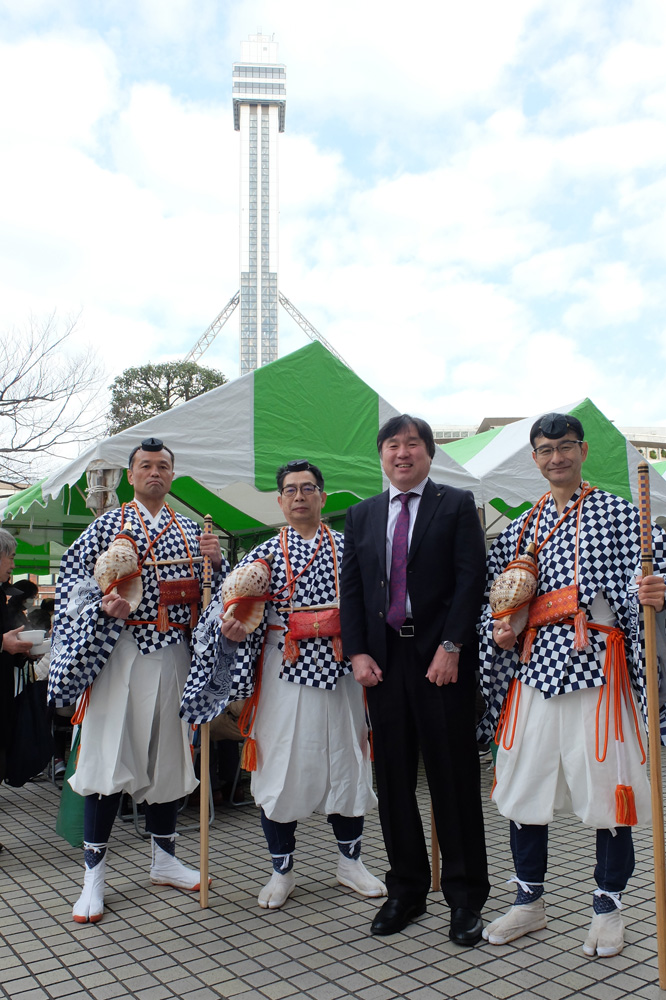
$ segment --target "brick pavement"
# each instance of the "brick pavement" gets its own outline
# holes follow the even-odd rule
[[[255,807],[219,807],[211,831],[211,873],[214,879],[207,911],[199,908],[198,897],[149,884],[149,846],[137,836],[132,824],[116,821],[109,857],[105,917],[100,924],[79,926],[71,920],[71,907],[79,891],[83,858],[53,833],[59,793],[51,783],[43,779],[20,790],[0,787],[0,839],[6,847],[0,857],[0,996],[18,1000],[137,998],[141,1000],[215,1000],[235,997],[384,1000],[438,1000],[445,997],[485,1000],[514,997],[559,1000],[574,996],[610,1000],[630,995],[649,1000],[666,995],[657,987],[651,840],[647,831],[637,832],[637,870],[626,898],[627,945],[621,956],[603,960],[585,958],[581,947],[591,912],[593,833],[567,817],[553,824],[547,892],[549,928],[504,947],[458,948],[449,942],[447,912],[440,895],[431,894],[426,915],[400,935],[375,939],[367,933],[378,900],[365,900],[335,883],[337,848],[323,816],[298,824],[296,892],[281,911],[265,912],[256,906],[257,891],[268,878],[270,869]],[[488,800],[492,774],[484,768],[483,782],[492,889],[484,916],[491,920],[509,906],[514,894],[504,881],[511,873],[507,824]],[[364,861],[379,876],[387,864],[375,813],[365,822]],[[179,838],[178,855],[190,864],[197,864],[198,835],[190,830]],[[429,808],[423,776],[419,789],[424,815]],[[184,813],[184,823],[197,823],[194,810]]]

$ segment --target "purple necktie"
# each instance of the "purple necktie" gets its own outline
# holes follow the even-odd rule
[[[409,499],[415,494],[409,493],[397,495],[402,505],[396,523],[392,542],[391,565],[389,588],[389,608],[386,622],[398,632],[406,619],[406,600],[407,592],[406,581],[409,529]]]

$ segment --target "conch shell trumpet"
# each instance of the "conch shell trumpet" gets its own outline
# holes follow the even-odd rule
[[[138,551],[131,527],[126,526],[109,545],[108,549],[98,557],[94,570],[94,576],[103,594],[114,593],[128,601],[131,611],[135,611],[142,600],[143,592]]]
[[[500,620],[510,626],[517,637],[527,625],[529,604],[536,591],[537,583],[536,550],[534,543],[530,543],[525,553],[509,563],[505,571],[496,578],[491,587],[489,599],[494,618]]]
[[[222,596],[224,607],[223,620],[235,619],[243,625],[247,635],[255,630],[262,621],[264,609],[271,577],[271,564],[274,556],[270,554],[265,557],[237,567],[229,573],[222,585]]]

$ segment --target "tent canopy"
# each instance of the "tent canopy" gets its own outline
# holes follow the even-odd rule
[[[282,464],[294,458],[305,458],[322,468],[328,495],[324,513],[334,525],[341,526],[347,506],[383,490],[385,482],[375,443],[380,425],[398,412],[319,343],[313,343],[300,350],[87,448],[79,457],[39,483],[0,503],[0,520],[18,536],[17,570],[48,573],[50,546],[55,545],[50,562],[56,566],[61,552],[93,518],[93,512],[85,506],[86,470],[92,465],[108,469],[125,469],[130,451],[148,436],[160,437],[174,451],[176,473],[169,499],[173,506],[198,520],[210,512],[216,526],[229,536],[232,544],[248,548],[284,521],[276,501],[275,471]],[[438,448],[431,472],[435,480],[480,492],[478,479]],[[117,490],[120,501],[131,499],[132,491],[124,475]]]
[[[509,517],[513,517],[536,502],[547,490],[547,484],[533,460],[528,432],[541,413],[444,446],[447,453],[481,481],[481,499]],[[581,420],[589,446],[588,457],[583,467],[583,475],[590,483],[633,502],[637,503],[638,464],[646,459],[588,398],[569,405],[556,408],[555,412],[571,414]],[[653,519],[666,516],[666,483],[655,467],[650,466],[651,507]]]

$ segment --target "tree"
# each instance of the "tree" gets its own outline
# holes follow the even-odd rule
[[[10,481],[25,480],[44,464],[44,456],[56,456],[63,448],[97,436],[103,428],[102,411],[94,405],[94,397],[102,382],[103,374],[92,351],[75,354],[67,351],[67,342],[75,330],[76,320],[59,323],[53,313],[44,323],[31,319],[23,329],[13,329],[0,337],[0,468],[2,475]]]
[[[176,404],[196,397],[227,382],[226,377],[219,371],[201,366],[193,362],[168,362],[159,364],[150,364],[127,369],[111,384],[111,406],[108,417],[108,432],[114,434],[162,412],[169,410]]]

